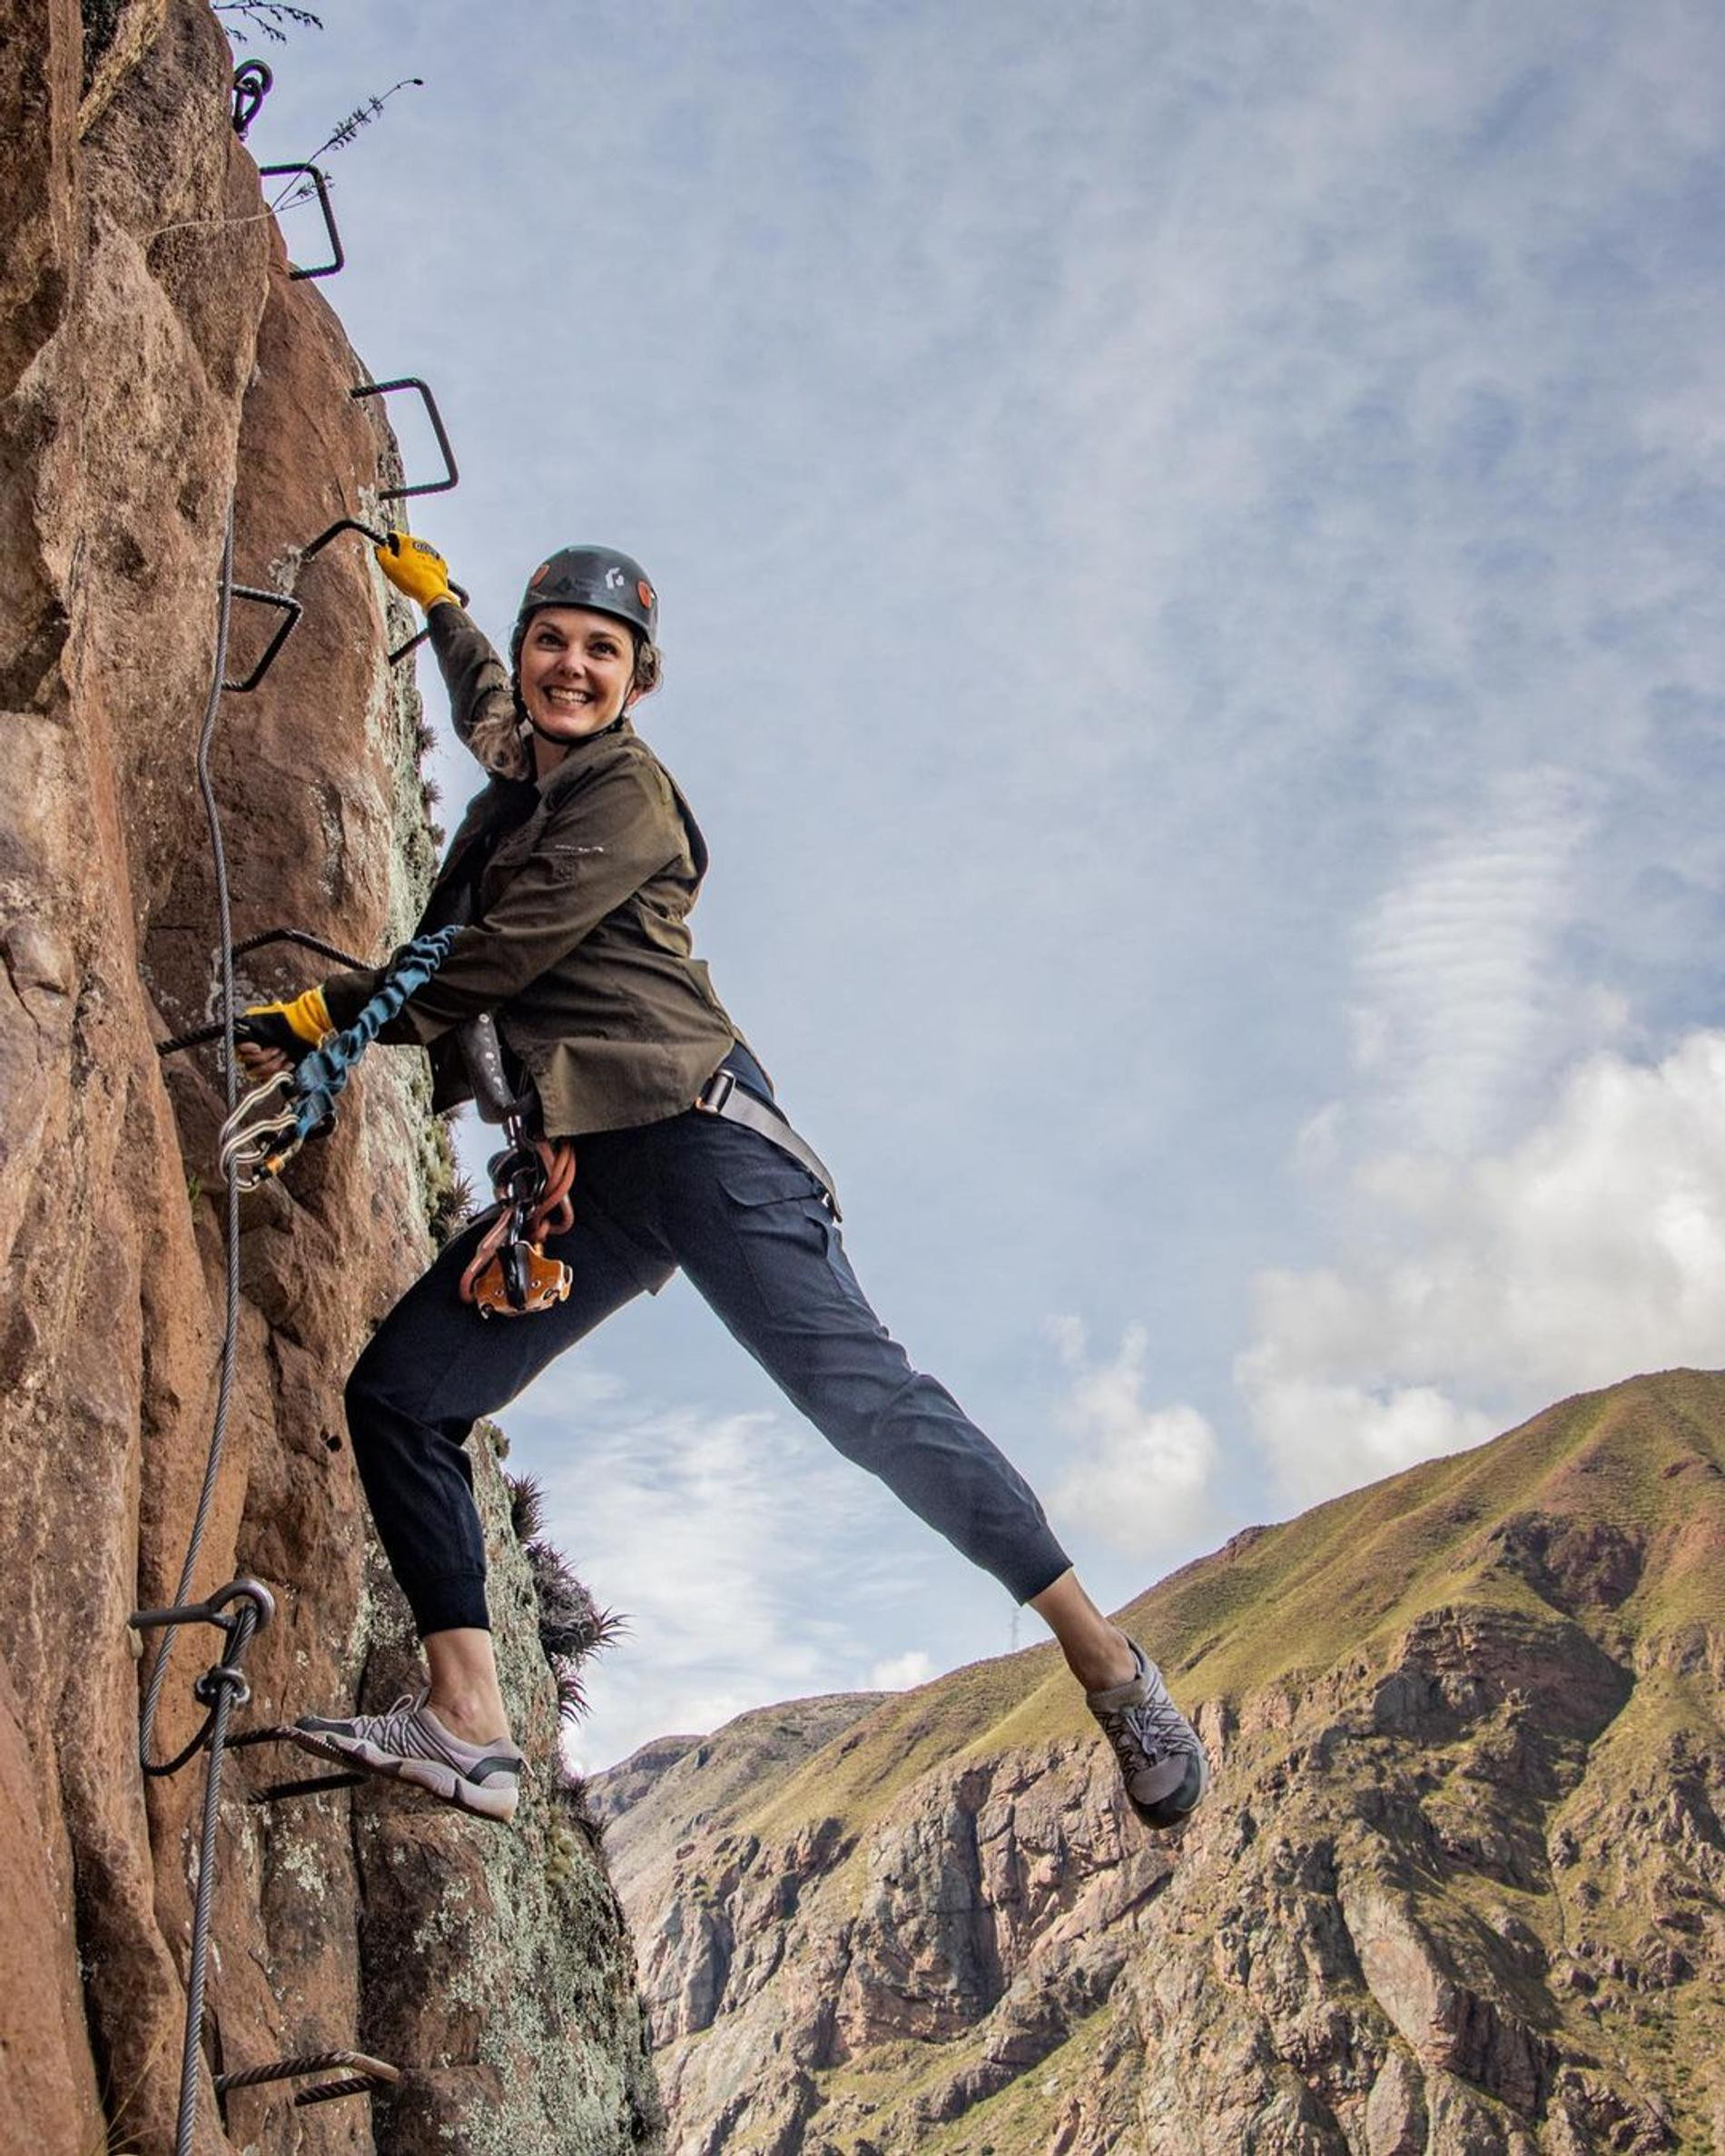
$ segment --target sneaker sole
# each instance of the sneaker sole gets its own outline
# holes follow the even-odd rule
[[[429,1760],[402,1757],[383,1752],[362,1738],[347,1739],[291,1728],[286,1733],[291,1741],[312,1755],[384,1777],[409,1782],[456,1809],[506,1824],[514,1817],[518,1803],[518,1789],[490,1792],[461,1777],[456,1770]]]
[[[1143,1806],[1126,1790],[1128,1803],[1143,1824],[1160,1832],[1182,1834],[1208,1791],[1211,1777],[1207,1759],[1194,1757],[1180,1787],[1154,1807]]]

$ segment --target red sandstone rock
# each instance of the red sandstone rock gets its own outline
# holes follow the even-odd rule
[[[0,1530],[0,1903],[12,1961],[0,2018],[8,2136],[27,2121],[30,2147],[89,2154],[107,2135],[150,2156],[172,2146],[201,1770],[146,1785],[135,1762],[140,1678],[125,1617],[173,1596],[210,1435],[225,1267],[212,1154],[224,1103],[210,1053],[160,1063],[153,1043],[210,1015],[215,909],[192,760],[208,689],[223,517],[237,477],[236,574],[305,599],[306,617],[261,691],[223,702],[212,767],[226,821],[238,934],[283,920],[371,954],[409,925],[429,860],[411,683],[387,671],[381,581],[351,537],[304,567],[299,549],[340,515],[376,517],[395,450],[329,304],[288,275],[249,161],[229,127],[232,54],[203,0],[131,0],[94,67],[84,70],[77,7],[9,0],[0,68],[0,691],[9,755],[0,831],[0,1443],[8,1489]],[[304,1770],[301,1755],[234,1754],[222,1817],[205,2052],[218,2069],[354,2045],[394,2056],[409,2073],[395,2114],[350,2102],[296,2115],[284,2091],[234,2097],[224,2135],[205,2082],[199,2150],[419,2149],[421,2126],[465,2139],[478,2118],[520,2150],[653,2147],[656,2110],[616,1898],[555,1777],[556,1701],[490,1448],[477,1471],[492,1530],[505,1680],[539,1770],[514,1835],[439,1815],[397,1791],[253,1807],[247,1793]],[[425,1260],[428,1159],[409,1058],[380,1053],[353,1083],[336,1137],[244,1206],[241,1345],[226,1448],[195,1589],[253,1570],[277,1590],[279,1619],[251,1649],[252,1724],[374,1697],[402,1669],[402,1610],[369,1560],[340,1403],[341,1377],[370,1324]],[[202,1714],[190,1689],[215,1639],[194,1629],[178,1641],[156,1736],[159,1755],[190,1737]],[[306,961],[269,953],[246,968],[242,992],[305,981]],[[263,625],[237,609],[232,672],[244,670]]]

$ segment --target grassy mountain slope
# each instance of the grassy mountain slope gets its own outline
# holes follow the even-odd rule
[[[915,1692],[833,1711],[845,1726],[784,1747],[775,1770],[731,1772],[721,1731],[610,1828],[636,1921],[683,2150],[1055,2153],[1142,2149],[1520,2151],[1725,2146],[1725,1376],[1678,1371],[1568,1401],[1486,1446],[1409,1471],[1273,1528],[1249,1531],[1135,1600],[1124,1616],[1198,1716],[1221,1767],[1202,1820],[1171,1850],[1124,1816],[1080,1701],[1050,1648],[967,1668]]]

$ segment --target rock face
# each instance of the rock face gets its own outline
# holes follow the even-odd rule
[[[1570,1402],[1476,1452],[1424,1466],[1273,1530],[1254,1530],[1133,1604],[1127,1619],[1198,1716],[1220,1768],[1209,1803],[1181,1843],[1147,1836],[1124,1811],[1110,1769],[1050,1648],[979,1666],[902,1698],[813,1702],[748,1717],[656,1768],[650,1748],[596,1784],[611,1861],[636,1925],[676,2156],[1535,2156],[1725,2147],[1725,1376],[1676,1372]],[[760,1730],[774,1721],[801,1732],[770,1760]]]
[[[363,546],[350,536],[305,563],[304,544],[344,515],[379,523],[396,455],[375,404],[348,394],[367,377],[315,285],[291,281],[250,160],[230,129],[232,54],[202,0],[5,0],[0,68],[0,714],[8,756],[0,831],[0,2103],[6,2145],[57,2156],[172,2147],[202,1766],[146,1784],[136,1761],[141,1675],[125,1618],[172,1599],[212,1432],[226,1262],[212,1141],[225,1106],[211,1051],[159,1059],[153,1044],[211,1016],[216,908],[193,761],[212,672],[217,576],[231,496],[238,581],[299,596],[306,615],[260,690],[223,700],[212,767],[225,820],[237,936],[287,923],[367,956],[386,950],[412,919],[429,859],[417,695],[381,655],[403,633]],[[513,1835],[383,1787],[259,1804],[263,1788],[312,1770],[302,1755],[269,1746],[231,1755],[222,1819],[204,2051],[217,2071],[356,2047],[403,2068],[398,2096],[293,2111],[291,2088],[202,2096],[199,2150],[617,2151],[660,2139],[627,1934],[578,1802],[555,1773],[557,1707],[493,1438],[475,1439],[506,1686],[536,1769]],[[251,1649],[245,1728],[392,1698],[410,1682],[405,1612],[368,1555],[340,1387],[369,1326],[425,1261],[448,1157],[426,1125],[416,1058],[376,1053],[349,1089],[337,1134],[243,1205],[239,1375],[195,1591],[251,1570],[275,1590],[279,1616]],[[192,1679],[214,1659],[215,1633],[189,1627],[174,1649],[156,1739],[162,1757],[196,1729]],[[315,979],[318,963],[278,948],[242,962],[247,998]],[[229,675],[246,673],[274,618],[236,605]]]

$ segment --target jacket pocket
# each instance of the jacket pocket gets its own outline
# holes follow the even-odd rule
[[[498,883],[505,884],[518,872],[533,852],[549,814],[544,803],[540,802],[521,823],[510,829],[490,852],[484,873],[483,893],[488,897],[494,896]]]
[[[558,881],[573,882],[588,871],[592,863],[606,857],[606,848],[601,844],[557,843],[543,846],[537,851],[550,875]]]

